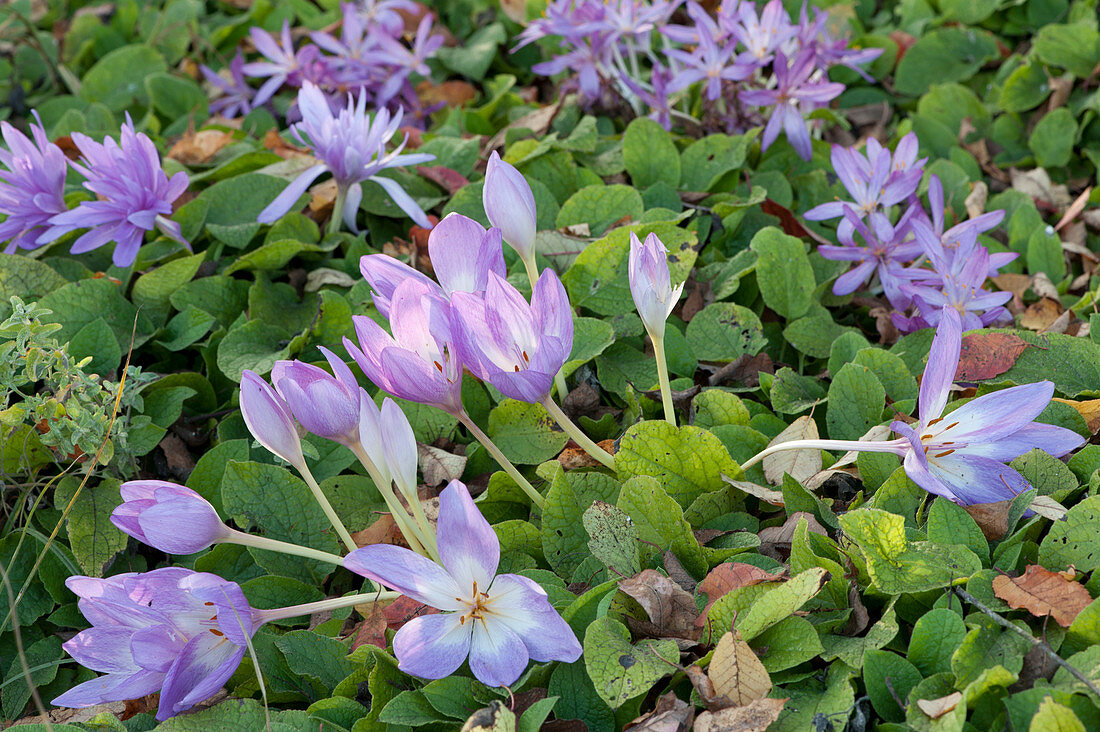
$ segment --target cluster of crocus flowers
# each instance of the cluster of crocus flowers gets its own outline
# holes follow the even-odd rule
[[[853,450],[894,453],[902,458],[905,473],[924,490],[963,505],[995,502],[1013,498],[1030,487],[1026,479],[1006,463],[1036,447],[1058,458],[1083,445],[1085,439],[1071,430],[1034,421],[1050,402],[1054,392],[1053,382],[1045,381],[1008,388],[978,397],[944,415],[960,356],[962,327],[959,311],[946,307],[942,310],[920,387],[918,403],[919,421],[911,425],[899,420],[892,423],[890,428],[903,437],[888,441],[802,440],[779,443],[757,454],[741,467],[747,468],[774,452],[795,449]]]
[[[0,162],[9,170],[0,173],[0,212],[8,216],[0,226],[0,240],[10,240],[9,253],[17,248],[32,249],[48,244],[75,230],[89,229],[72,244],[71,253],[80,254],[114,242],[113,262],[118,268],[132,265],[146,233],[155,229],[186,246],[179,224],[171,220],[172,204],[187,188],[190,179],[181,171],[169,178],[161,168],[159,155],[153,143],[145,134],[136,131],[128,114],[118,142],[108,137],[101,144],[76,131],[70,136],[83,156],[84,165],[68,161],[58,146],[48,140],[40,121],[30,124],[34,143],[5,122],[1,128],[9,151],[0,150]],[[96,200],[82,202],[74,209],[68,211],[64,201],[65,178],[69,165],[85,178],[84,187],[97,196]]]
[[[381,109],[372,116],[366,110],[367,96],[362,91],[357,100],[348,95],[347,105],[334,116],[328,100],[317,86],[307,81],[298,94],[298,104],[303,120],[291,127],[293,136],[300,144],[308,146],[319,162],[299,174],[257,217],[260,223],[272,223],[287,213],[298,199],[320,175],[327,171],[332,174],[337,190],[329,230],[337,231],[342,220],[352,231],[356,231],[356,216],[362,197],[361,182],[372,181],[382,187],[398,207],[420,226],[431,227],[426,215],[397,181],[377,174],[386,169],[422,163],[434,159],[433,155],[422,153],[401,154],[408,137],[389,153],[385,148],[402,124],[400,110],[392,117],[387,110]]]
[[[668,367],[664,349],[664,336],[667,319],[676,305],[684,288],[684,283],[672,287],[666,247],[655,234],[650,233],[643,244],[632,231],[630,235],[630,249],[628,259],[628,276],[631,293],[640,317],[653,345],[665,418],[674,427],[676,422],[669,381]]]

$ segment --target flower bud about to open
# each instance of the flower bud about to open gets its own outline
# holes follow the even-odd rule
[[[211,504],[198,493],[187,487],[160,480],[142,480],[123,483],[120,491],[124,502],[112,512],[111,521],[120,530],[146,544],[169,554],[186,555],[201,551],[224,538],[230,533]]]
[[[651,338],[663,338],[667,318],[676,305],[684,287],[683,283],[673,289],[671,283],[666,247],[655,234],[649,234],[643,243],[631,232],[628,268],[630,290],[640,316]]]
[[[347,365],[328,349],[319,347],[332,368],[335,376],[316,366],[298,361],[279,361],[274,364],[271,376],[274,387],[284,399],[297,421],[313,434],[346,445],[358,443],[359,409],[359,386]]]
[[[281,396],[257,374],[249,370],[244,370],[241,381],[240,406],[243,417],[250,432],[266,449],[299,469],[305,464],[300,441],[292,414]]]
[[[525,262],[534,260],[537,213],[533,193],[525,178],[515,167],[501,159],[495,150],[488,161],[483,192],[483,204],[487,217],[494,227],[501,229],[504,241],[514,248]]]

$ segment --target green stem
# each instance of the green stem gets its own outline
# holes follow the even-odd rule
[[[666,421],[671,425],[675,427],[677,423],[672,399],[663,334],[659,337],[654,337],[651,332],[651,340],[653,345],[664,412]]]
[[[301,468],[302,475],[318,503],[329,520],[334,529],[349,551],[355,551],[358,547],[348,531],[324,494],[321,488],[303,461]]]
[[[482,430],[478,427],[468,415],[463,412],[455,415],[464,426],[468,429],[505,471],[531,499],[540,510],[544,507],[545,501],[543,497],[517,469]]]
[[[354,446],[350,448],[367,471],[390,511],[391,515],[409,546],[413,551],[427,557],[429,553],[426,548],[426,543],[407,513],[393,493],[391,481],[387,480],[380,472],[361,446]]]
[[[338,187],[336,197],[333,204],[332,214],[327,229],[327,233],[332,234],[339,232],[341,228],[346,201],[347,191],[345,187]]]
[[[541,403],[570,437],[590,455],[611,470],[615,470],[615,458],[587,436],[583,432],[548,395]]]
[[[280,608],[262,610],[253,608],[254,613],[261,622],[267,622],[332,610],[363,604],[397,599],[401,595],[397,592],[380,592],[365,593],[344,597],[332,598],[325,600]]]
[[[431,559],[438,563],[440,560],[434,532],[420,502],[415,486],[398,486],[410,507],[413,518],[419,526],[425,547],[428,551]]]
[[[298,556],[338,565],[342,564],[343,558],[337,555],[287,542],[254,535],[227,528],[228,535],[220,541],[260,549]]]

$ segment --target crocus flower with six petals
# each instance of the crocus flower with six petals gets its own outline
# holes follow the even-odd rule
[[[45,243],[51,217],[66,211],[64,192],[68,161],[61,149],[49,139],[36,112],[35,119],[30,125],[33,142],[6,121],[0,123],[0,128],[8,150],[0,149],[0,163],[8,170],[0,170],[0,213],[7,217],[0,225],[0,241],[10,241],[5,253],[12,253],[18,248],[31,250]]]

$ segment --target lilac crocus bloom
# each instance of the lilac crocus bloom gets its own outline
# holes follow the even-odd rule
[[[43,239],[49,231],[51,218],[67,210],[64,198],[64,190],[68,161],[61,149],[49,140],[36,111],[35,120],[30,126],[33,142],[6,121],[0,122],[0,126],[7,149],[0,149],[0,162],[7,170],[0,170],[0,213],[7,217],[0,225],[0,241],[10,241],[4,253],[12,254],[17,248],[31,250],[46,243]]]
[[[158,480],[141,480],[123,483],[120,489],[124,502],[115,508],[110,518],[112,523],[123,532],[165,553],[183,555],[201,551],[229,536],[231,532],[224,524],[211,504],[194,490],[177,484]]]
[[[377,38],[377,61],[386,64],[389,68],[388,78],[376,94],[377,105],[384,105],[396,96],[401,86],[405,84],[411,74],[417,74],[424,77],[429,76],[430,70],[426,62],[444,43],[444,37],[440,34],[432,34],[433,19],[430,13],[424,15],[420,21],[410,49],[393,37],[381,34]]]
[[[739,23],[731,27],[734,37],[742,43],[746,49],[739,60],[743,65],[763,66],[773,59],[773,55],[789,40],[797,34],[798,28],[792,24],[790,18],[780,0],[769,0],[758,17],[753,3],[743,3],[738,6]],[[775,65],[777,70],[786,66],[786,59],[778,58]]]
[[[812,109],[824,105],[842,93],[845,88],[843,84],[816,79],[813,53],[808,50],[800,53],[789,61],[782,52],[777,52],[774,63],[777,87],[773,89],[749,90],[741,93],[740,100],[745,104],[757,106],[774,106],[762,137],[762,146],[765,150],[777,139],[780,129],[784,131],[788,141],[803,159],[808,160],[812,157],[812,145],[808,128],[803,117],[803,108]]]
[[[136,132],[128,113],[118,143],[109,137],[100,144],[76,131],[70,136],[81,152],[86,165],[72,163],[72,167],[87,179],[83,186],[98,196],[98,200],[81,202],[77,208],[53,216],[49,221],[53,227],[49,233],[39,238],[39,243],[46,243],[80,227],[91,229],[76,240],[70,250],[75,254],[91,251],[112,241],[117,242],[112,261],[117,267],[128,267],[134,262],[146,231],[158,229],[167,236],[189,247],[182,236],[179,224],[167,218],[172,212],[172,204],[187,188],[189,181],[186,173],[178,172],[169,179],[161,167],[159,155],[153,143],[145,134]]]
[[[378,110],[373,119],[366,113],[366,93],[361,93],[356,103],[349,95],[347,106],[335,118],[325,96],[315,84],[305,82],[297,97],[304,121],[292,126],[292,133],[301,144],[309,146],[320,162],[304,171],[281,192],[257,217],[260,223],[272,223],[285,214],[317,177],[327,170],[332,173],[338,188],[337,201],[343,203],[343,220],[353,231],[362,193],[359,183],[370,180],[379,184],[393,200],[395,204],[419,225],[429,229],[431,225],[423,211],[396,180],[377,175],[384,169],[422,163],[434,159],[433,155],[423,153],[401,154],[405,140],[392,152],[386,153],[386,145],[400,127],[401,117],[400,112],[392,118],[387,110]],[[342,212],[334,210],[334,218]]]
[[[937,176],[931,175],[929,179],[928,192],[928,200],[932,215],[929,223],[934,234],[940,239],[945,258],[951,260],[957,257],[966,258],[977,240],[977,236],[996,227],[1004,220],[1005,210],[988,212],[962,222],[945,230],[945,204],[942,183]],[[1019,253],[1011,252],[990,253],[988,277],[995,277],[1000,269],[1017,258]]]
[[[470,669],[478,680],[491,687],[510,685],[520,677],[530,660],[574,662],[583,650],[571,628],[550,604],[544,590],[532,580],[515,574],[496,574],[501,550],[496,534],[475,505],[465,485],[454,480],[441,492],[437,537],[441,565],[402,547],[378,544],[360,548],[344,558],[344,566],[350,570],[444,612],[421,616],[406,623],[395,635],[392,645],[402,671],[431,680],[451,675],[469,658]]]
[[[655,339],[663,337],[668,316],[675,307],[684,288],[684,282],[674,288],[671,284],[666,247],[653,232],[647,236],[644,245],[632,231],[630,235],[630,248],[628,264],[629,286],[639,314],[650,336]]]
[[[512,165],[502,160],[497,152],[493,151],[488,161],[483,192],[483,204],[486,214],[493,226],[502,231],[504,241],[514,248],[525,263],[534,261],[537,220],[536,206],[532,190],[523,175]]]
[[[80,598],[79,609],[93,625],[62,645],[80,665],[106,674],[72,688],[51,702],[59,706],[83,708],[114,701],[134,699],[160,691],[157,720],[165,720],[212,696],[226,683],[241,662],[249,639],[260,625],[239,586],[214,575],[171,566],[145,573],[126,573],[103,579],[81,576],[70,577],[65,585]]]
[[[547,268],[536,283],[530,305],[509,282],[495,273],[491,273],[484,295],[456,292],[452,297],[456,342],[462,362],[476,377],[490,383],[506,396],[530,403],[540,402],[548,397],[556,375],[572,350],[573,330],[572,313],[566,291],[555,273]]]
[[[838,277],[833,286],[834,294],[843,295],[851,294],[865,284],[873,274],[877,273],[887,296],[895,307],[906,307],[909,303],[904,289],[905,279],[901,272],[903,264],[912,261],[921,253],[921,246],[916,240],[908,238],[913,209],[906,212],[895,226],[884,217],[873,217],[867,222],[861,221],[849,205],[845,207],[844,215],[852,230],[863,239],[865,245],[859,246],[854,237],[841,240],[842,246],[820,245],[817,250],[825,259],[856,262],[852,269]]]
[[[666,50],[666,56],[680,62],[684,67],[672,81],[669,91],[673,92],[678,91],[696,82],[705,81],[705,93],[708,99],[717,101],[722,95],[722,81],[742,81],[754,73],[754,67],[739,64],[732,61],[734,46],[730,44],[719,45],[714,39],[712,33],[701,33],[699,43],[693,54],[677,49]]]
[[[299,423],[311,433],[347,446],[358,444],[359,409],[361,388],[347,365],[333,353],[324,347],[319,347],[333,371],[334,375],[316,366],[298,361],[277,361],[271,371],[271,382]]]
[[[273,97],[276,92],[285,84],[298,85],[306,58],[302,58],[302,51],[296,52],[291,38],[289,20],[284,20],[279,40],[275,39],[271,34],[259,27],[252,27],[249,32],[253,45],[267,60],[245,64],[242,68],[243,73],[251,77],[268,77],[252,99],[252,107],[260,107]],[[312,47],[315,54],[317,47]]]
[[[219,114],[227,118],[243,117],[251,111],[253,91],[248,84],[243,71],[244,60],[239,48],[228,67],[228,78],[204,65],[200,65],[200,70],[207,82],[220,91],[220,95],[210,103],[210,113]]]
[[[410,498],[416,495],[418,458],[418,453],[414,433],[407,417],[398,405],[387,397],[380,408],[381,446],[388,472],[401,490]]]
[[[358,344],[345,337],[342,342],[368,378],[380,388],[396,397],[437,407],[452,414],[463,413],[461,398],[462,367],[457,358],[451,330],[451,314],[448,302],[434,290],[418,280],[411,278],[398,285],[391,299],[390,322],[392,336],[373,320],[363,316],[352,316]]]
[[[244,370],[242,374],[239,403],[242,415],[250,432],[265,448],[301,471],[305,462],[293,415],[282,397],[256,373],[250,370]]]

